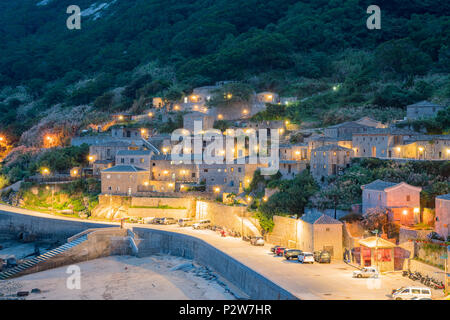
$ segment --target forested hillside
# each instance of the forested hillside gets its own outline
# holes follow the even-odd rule
[[[390,0],[376,2],[382,9],[382,30],[366,29],[367,8],[371,1],[343,0],[245,0],[100,0],[77,0],[82,11],[81,30],[67,30],[66,25],[66,8],[74,2],[70,0],[0,0],[0,124],[13,140],[38,122],[45,110],[60,102],[67,107],[93,103],[97,98],[104,97],[93,106],[101,111],[126,110],[141,96],[168,95],[176,97],[198,86],[221,80],[244,80],[258,90],[274,90],[282,94],[303,97],[326,91],[338,84],[339,90],[310,100],[298,109],[290,109],[291,118],[299,122],[306,118],[326,117],[327,113],[338,114],[335,109],[345,107],[352,113],[363,105],[366,109],[404,108],[405,104],[424,99],[446,102],[450,96],[450,2],[434,0]],[[119,102],[111,103],[111,96],[103,95],[116,88],[129,86]],[[348,117],[342,108],[342,119]]]

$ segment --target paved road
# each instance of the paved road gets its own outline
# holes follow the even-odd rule
[[[393,288],[412,285],[421,286],[421,284],[403,277],[398,273],[394,273],[383,275],[378,279],[362,279],[352,278],[352,272],[355,268],[340,261],[334,261],[330,264],[320,264],[304,265],[294,261],[287,261],[281,257],[275,257],[270,251],[270,246],[256,247],[237,238],[221,237],[218,233],[208,230],[194,230],[190,228],[181,228],[176,225],[165,226],[153,225],[142,225],[126,224],[127,227],[137,226],[147,228],[165,230],[194,236],[207,242],[231,256],[295,295],[301,299],[330,299],[353,300],[381,300],[388,299]],[[73,220],[79,220],[38,213],[27,210],[0,205],[0,210],[8,211],[54,219]],[[435,297],[442,296],[441,292],[434,291]],[[110,225],[118,225],[114,223],[104,223]]]

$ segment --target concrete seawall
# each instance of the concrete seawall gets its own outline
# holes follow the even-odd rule
[[[53,216],[44,214],[34,213],[28,210],[13,208],[6,206],[0,205],[0,234],[2,235],[16,238],[22,233],[29,233],[37,240],[58,240],[65,241],[72,236],[88,229],[116,226],[116,224],[100,223],[83,221],[67,218],[60,218]],[[6,211],[12,209],[18,212],[15,212]]]
[[[292,294],[227,254],[204,241],[196,237],[178,233],[136,226],[131,229],[136,235],[135,242],[139,250],[139,256],[146,256],[161,253],[188,258],[212,269],[244,292],[252,299],[276,300],[281,299],[299,299]],[[89,222],[37,213],[31,211],[0,205],[0,234],[9,235],[15,237],[22,232],[28,233],[39,239],[64,240],[88,229],[113,227],[118,224],[98,222]],[[59,261],[58,265],[63,263]]]
[[[190,236],[166,231],[135,227],[133,227],[133,232],[141,239],[137,241],[140,256],[147,256],[152,254],[161,253],[184,257],[198,262],[203,265],[208,266],[246,293],[251,299],[272,300],[284,300],[299,299],[292,294],[230,256],[200,239]]]

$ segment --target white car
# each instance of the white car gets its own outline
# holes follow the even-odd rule
[[[391,297],[395,300],[410,300],[414,298],[414,300],[420,300],[431,299],[432,297],[431,290],[430,288],[420,287],[401,287],[393,292]]]
[[[307,252],[302,252],[302,253],[298,255],[298,261],[303,264],[304,263],[314,263],[314,257],[313,253]]]
[[[264,246],[264,238],[262,237],[256,236],[258,237],[253,237],[250,239],[250,243],[255,246]]]
[[[194,229],[203,229],[209,227],[211,224],[210,220],[201,220],[197,223],[194,223],[193,226]]]
[[[365,267],[360,270],[357,270],[353,271],[353,277],[360,278],[377,278],[379,277],[379,273],[377,269],[374,267]]]

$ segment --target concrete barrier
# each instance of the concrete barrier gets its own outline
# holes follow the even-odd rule
[[[246,293],[251,299],[270,300],[286,300],[299,299],[292,294],[230,256],[202,240],[191,236],[166,231],[136,227],[133,227],[133,232],[140,238],[136,241],[139,252],[139,256],[146,256],[160,253],[183,257],[194,260],[201,264],[209,267]]]
[[[40,215],[28,210],[13,208],[6,206],[0,205],[0,234],[10,237],[16,238],[22,233],[27,233],[32,235],[37,240],[55,240],[66,241],[66,239],[76,234],[88,229],[109,227],[114,226],[113,224],[90,222],[86,221],[74,220],[67,218],[59,218],[44,214]],[[14,210],[19,212],[10,212],[6,210]]]

